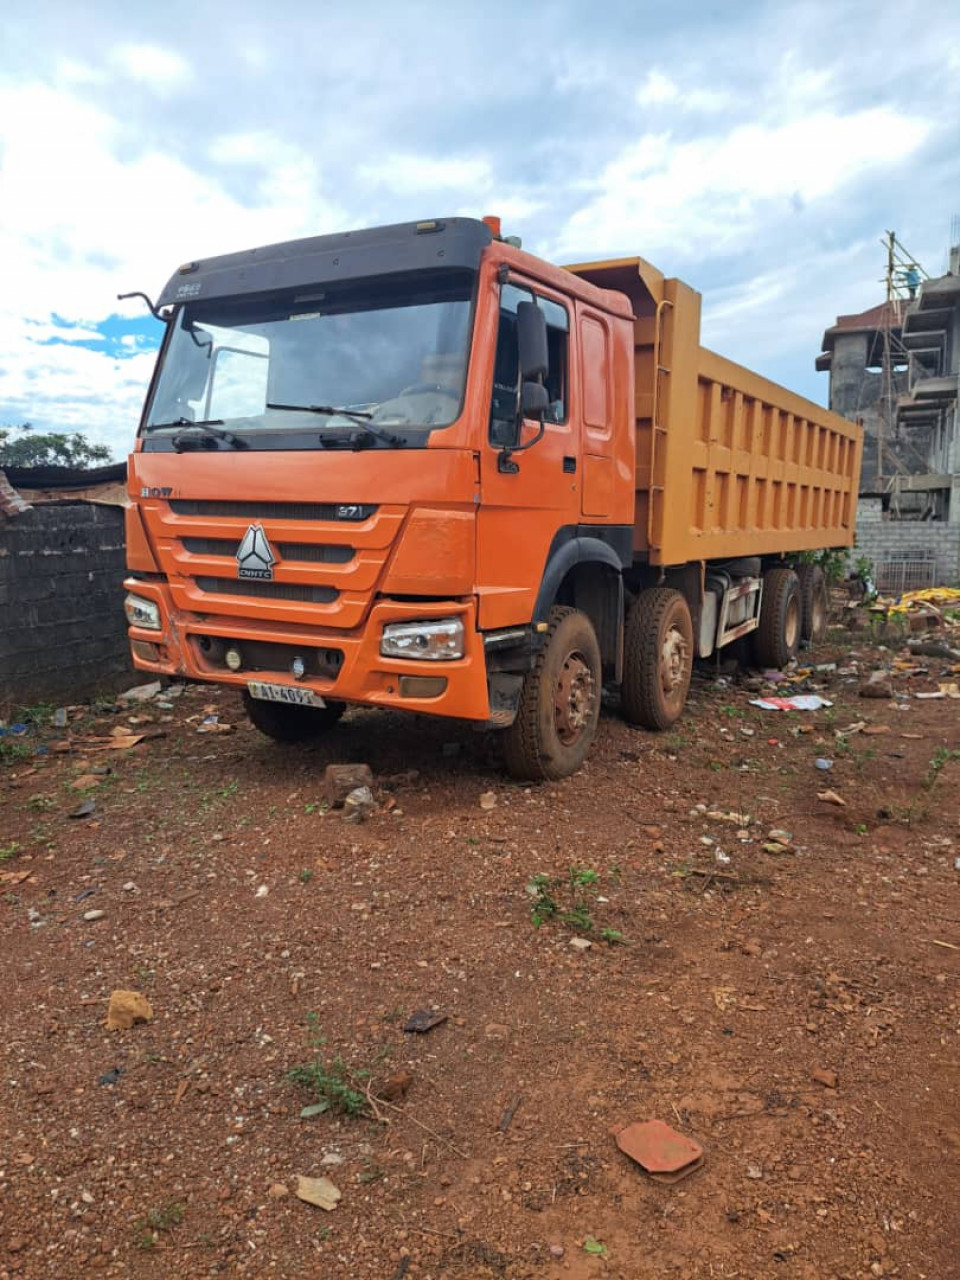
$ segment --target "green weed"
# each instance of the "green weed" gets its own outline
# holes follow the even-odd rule
[[[371,1071],[351,1069],[339,1054],[329,1059],[325,1055],[326,1037],[321,1034],[317,1025],[317,1014],[311,1013],[306,1017],[310,1029],[309,1042],[315,1053],[312,1061],[287,1071],[287,1079],[308,1090],[317,1100],[309,1107],[309,1114],[313,1115],[330,1110],[350,1118],[360,1117],[370,1113],[370,1104],[364,1090],[365,1084],[371,1077]]]
[[[595,926],[593,917],[599,895],[600,873],[591,868],[571,866],[565,876],[550,876],[545,873],[537,873],[529,882],[527,890],[533,900],[531,911],[531,922],[537,930],[548,921],[555,920],[581,933],[593,932]],[[617,930],[604,929],[599,935],[609,942],[623,940]],[[609,874],[615,884],[619,878],[620,869],[615,867]]]
[[[236,795],[240,788],[239,780],[235,779],[219,788],[202,794],[200,803],[202,809],[208,808],[219,801],[229,799]]]
[[[18,713],[18,719],[38,726],[48,724],[52,719],[56,709],[55,704],[42,702],[31,706],[21,708]]]
[[[136,1222],[137,1233],[134,1243],[137,1248],[146,1251],[153,1249],[156,1245],[159,1234],[179,1225],[183,1220],[186,1212],[185,1205],[178,1201],[169,1201],[149,1209],[145,1217]]]
[[[923,785],[925,789],[930,790],[934,787],[945,765],[954,760],[960,760],[960,750],[950,750],[946,748],[938,748],[931,760],[926,777],[924,778]]]

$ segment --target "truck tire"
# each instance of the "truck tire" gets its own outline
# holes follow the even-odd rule
[[[574,774],[583,763],[595,735],[600,712],[602,668],[599,646],[592,624],[585,614],[572,608],[556,606],[550,610],[548,630],[532,670],[524,678],[516,719],[502,734],[504,758],[509,774],[520,780],[558,780]]]
[[[621,707],[627,722],[656,730],[664,730],[674,724],[681,714],[686,701],[691,677],[694,649],[692,620],[688,603],[682,593],[672,588],[657,587],[642,590],[628,613],[625,632],[623,679],[621,687]]]
[[[801,639],[806,644],[814,644],[822,640],[826,632],[829,612],[829,599],[825,575],[819,565],[805,563],[797,566],[796,572],[798,577],[801,603]]]
[[[792,569],[778,566],[767,570],[763,578],[763,593],[758,627],[755,632],[754,651],[760,667],[781,668],[797,655],[802,632],[802,610],[798,576]]]
[[[317,708],[276,703],[254,698],[245,690],[243,696],[244,708],[252,724],[262,733],[276,741],[284,743],[303,742],[322,735],[332,729],[344,713],[345,705],[341,702],[328,702],[324,708]]]

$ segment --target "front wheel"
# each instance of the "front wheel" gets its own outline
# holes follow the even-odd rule
[[[656,730],[664,730],[674,724],[682,712],[689,690],[693,659],[693,627],[689,605],[681,592],[671,588],[655,587],[642,590],[628,613],[625,631],[623,680],[621,687],[621,707],[627,722]]]
[[[284,743],[295,743],[309,740],[319,736],[332,729],[344,713],[345,705],[341,702],[328,702],[324,708],[318,708],[271,702],[251,697],[248,691],[243,691],[244,708],[252,724],[262,733],[276,741]]]
[[[555,607],[550,611],[548,632],[531,671],[525,676],[516,719],[502,734],[505,763],[510,774],[520,780],[559,780],[576,772],[583,763],[595,735],[599,717],[602,673],[600,650],[592,624],[585,614],[572,608]]]

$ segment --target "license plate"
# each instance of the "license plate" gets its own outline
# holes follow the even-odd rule
[[[325,700],[308,688],[255,681],[250,681],[247,686],[249,694],[255,698],[267,701],[320,708],[325,708]]]

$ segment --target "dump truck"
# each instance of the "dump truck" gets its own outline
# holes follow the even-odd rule
[[[764,666],[781,667],[826,628],[828,592],[815,552],[852,546],[862,444],[861,428],[700,346],[700,295],[639,257],[559,268],[524,251],[495,220],[455,217],[309,238],[183,264],[150,308],[166,327],[129,466],[126,607],[134,666],[147,672],[238,688],[254,726],[287,743],[333,731],[346,706],[393,708],[467,720],[499,731],[507,770],[519,779],[561,779],[581,767],[597,729],[603,687],[618,686],[623,715],[631,724],[663,730],[684,710],[694,662],[736,645]]]

